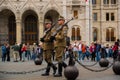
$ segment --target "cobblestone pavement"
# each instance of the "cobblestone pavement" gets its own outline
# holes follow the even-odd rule
[[[79,75],[77,79],[75,80],[120,80],[120,75],[115,75],[111,68],[105,71],[101,72],[92,72],[85,69],[81,66],[78,64],[76,64],[76,66],[79,70]],[[0,61],[0,71],[16,72],[27,71],[36,70],[46,67],[46,63],[43,61],[42,65],[35,65],[33,61],[19,62],[5,62],[5,63]],[[57,77],[59,78],[53,77],[52,73],[52,69],[51,68],[50,76],[45,77],[40,75],[45,72],[43,71],[45,70],[37,72],[28,74],[6,74],[0,73],[0,80],[68,80],[64,77],[64,73],[62,77]],[[95,69],[102,69],[99,66],[99,64],[95,65],[94,67],[90,67],[90,68]],[[84,60],[83,64],[88,64],[86,65],[92,64],[95,62],[85,61]]]

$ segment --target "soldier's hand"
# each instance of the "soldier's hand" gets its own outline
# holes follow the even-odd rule
[[[55,38],[56,37],[52,36],[50,38],[51,41],[55,40]]]
[[[43,42],[44,42],[44,38],[40,38],[40,41]]]

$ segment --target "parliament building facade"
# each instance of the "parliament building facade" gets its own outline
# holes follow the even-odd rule
[[[13,44],[16,42],[20,43],[23,42],[27,43],[28,41],[30,44],[37,43],[35,42],[40,43],[40,39],[43,35],[44,31],[44,21],[45,19],[49,19],[54,23],[55,23],[60,15],[64,17],[66,21],[70,20],[73,17],[75,17],[74,20],[70,21],[68,24],[69,29],[68,32],[68,37],[70,37],[70,41],[72,42],[77,41],[82,41],[88,45],[92,42],[95,41],[97,41],[104,44],[112,44],[118,39],[120,39],[120,0],[0,0],[0,45],[4,43],[5,42],[7,42],[12,45]]]

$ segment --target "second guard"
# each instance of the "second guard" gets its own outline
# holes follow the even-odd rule
[[[58,73],[53,76],[56,77],[61,77],[62,75],[62,67],[66,68],[67,66],[67,65],[63,60],[64,51],[66,46],[66,39],[68,28],[66,25],[64,25],[65,21],[64,17],[60,16],[59,15],[58,24],[53,30],[54,31],[53,34],[57,32],[58,33],[54,36],[52,35],[54,38],[55,36],[55,44],[54,45],[56,54],[55,52],[56,61],[58,62]],[[62,29],[59,28],[62,26],[64,26]],[[60,29],[59,31],[57,30]]]

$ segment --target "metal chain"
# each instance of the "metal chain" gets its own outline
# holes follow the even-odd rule
[[[88,65],[80,63],[83,65],[87,67],[91,67],[95,66],[98,62],[93,63],[95,64]],[[79,62],[80,62],[80,61],[79,60]]]
[[[15,72],[1,71],[0,72],[0,73],[5,74],[12,74],[10,75],[15,74],[13,75],[22,74],[32,74],[33,73],[42,71],[46,69],[46,67],[41,69],[29,71]],[[76,62],[77,60],[77,63],[86,69],[91,71],[94,72],[101,72],[106,70],[110,68],[113,64],[114,63],[109,64],[111,65],[103,69],[97,70],[92,69],[87,67],[88,66],[93,66],[97,64],[97,61],[95,64],[91,65],[85,65],[80,62],[73,56],[73,57],[75,60]],[[54,64],[57,65],[59,63]]]
[[[16,72],[12,72],[4,71],[0,71],[0,73],[5,74],[32,74],[33,73],[42,71],[46,69],[47,68],[43,68],[41,69],[29,71]]]
[[[107,67],[103,69],[97,70],[89,68],[81,63],[73,56],[73,57],[75,60],[76,62],[77,60],[77,63],[86,69],[93,72],[101,72],[106,70],[113,66],[114,63],[111,63],[110,66]]]

